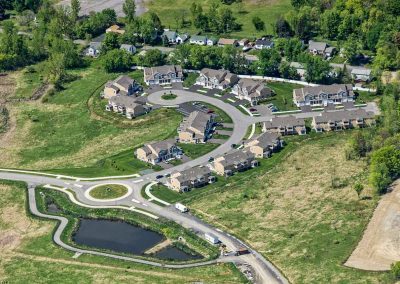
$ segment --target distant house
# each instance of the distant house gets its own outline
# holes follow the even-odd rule
[[[238,83],[233,87],[232,92],[234,94],[241,100],[248,100],[252,106],[257,105],[261,101],[268,97],[272,96],[273,93],[271,89],[265,86],[264,82],[257,81],[250,79],[240,79]]]
[[[252,63],[257,61],[259,60],[258,56],[250,54],[244,54],[244,57],[248,63],[248,64],[252,64]]]
[[[200,143],[204,143],[210,138],[214,128],[215,124],[214,116],[212,115],[197,111],[193,111],[188,117],[184,119],[179,128],[178,127],[179,142],[184,143],[190,143],[195,144]]]
[[[193,36],[191,37],[189,42],[192,44],[201,45],[206,45],[207,43],[207,37],[205,36]]]
[[[215,89],[219,89],[223,90],[227,88],[231,87],[236,83],[237,83],[239,79],[236,74],[234,74],[226,70],[221,69],[219,70],[211,69],[207,68],[203,68],[200,72],[200,74],[198,78],[197,79],[195,84],[203,86],[204,88]]]
[[[241,46],[246,46],[249,42],[249,40],[247,39],[242,39],[238,41],[238,45]]]
[[[114,96],[120,95],[125,96],[130,96],[135,94],[141,91],[142,87],[133,79],[127,76],[123,75],[120,76],[112,81],[107,82],[104,89],[103,96],[104,98],[108,99]]]
[[[300,63],[296,62],[291,62],[290,65],[290,67],[292,67],[296,69],[297,73],[301,79],[301,80],[305,80],[305,76],[306,70],[304,65]]]
[[[110,98],[109,99],[108,105],[106,105],[106,110],[120,113],[124,115],[129,119],[132,119],[150,112],[151,108],[143,104],[140,100],[136,100],[136,98],[134,97],[125,96],[117,95],[119,96],[114,96]]]
[[[209,46],[213,46],[217,44],[218,43],[218,39],[216,38],[208,38],[207,41],[207,45]]]
[[[114,25],[110,26],[110,27],[106,29],[106,33],[116,33],[121,35],[125,34],[125,30],[121,29],[122,28],[118,25]]]
[[[351,84],[334,84],[332,85],[323,85],[311,87],[306,87],[298,89],[293,89],[293,100],[295,104],[299,107],[308,105],[313,106],[326,106],[329,104],[341,104],[347,102],[353,102],[355,99],[355,95]]]
[[[272,153],[278,150],[283,147],[283,141],[279,138],[282,136],[278,133],[270,133],[267,132],[260,134],[253,138],[244,142],[244,150],[249,151],[254,154],[256,158],[262,158],[271,157]]]
[[[121,44],[121,45],[120,49],[123,50],[124,50],[131,54],[135,54],[136,52],[136,47],[134,45],[126,44]]]
[[[191,168],[181,171],[172,173],[168,181],[168,186],[173,190],[180,192],[186,192],[193,188],[198,188],[214,182],[215,182],[215,178],[212,174],[210,169],[206,167],[195,167]]]
[[[187,34],[178,34],[176,38],[176,42],[177,44],[181,44],[185,42],[189,39],[189,35]]]
[[[99,56],[99,55],[101,51],[102,43],[100,42],[91,42],[87,51],[86,55],[89,56],[95,57]]]
[[[367,82],[371,81],[372,77],[372,71],[371,69],[363,68],[355,68],[351,70],[351,75],[353,79],[354,80],[360,82]]]
[[[136,150],[136,155],[138,159],[147,163],[150,163],[154,165],[161,162],[176,158],[177,156],[182,155],[182,150],[176,145],[176,141],[173,139],[167,139],[169,140],[160,141],[152,143],[148,143],[141,147]]]
[[[274,42],[272,40],[263,38],[264,39],[257,39],[254,47],[259,50],[264,49],[269,49],[273,48],[274,44]]]
[[[304,119],[295,117],[291,115],[289,116],[278,116],[271,119],[262,123],[262,131],[270,133],[278,133],[281,135],[306,135],[306,128]]]
[[[324,58],[333,56],[336,49],[335,47],[330,47],[327,43],[323,42],[319,42],[310,40],[309,43],[308,50],[311,54],[315,55],[319,55],[324,57]]]
[[[221,46],[230,45],[237,46],[237,44],[238,44],[236,39],[232,39],[220,38],[218,41],[218,46],[223,47]]]
[[[179,82],[183,82],[183,71],[181,66],[177,65],[163,65],[165,66],[151,67],[145,67],[144,70],[144,80],[147,85],[162,85],[174,83]]]
[[[224,176],[230,176],[237,172],[242,172],[255,167],[259,165],[258,161],[255,159],[255,155],[248,151],[236,149],[226,154],[215,158],[211,165],[212,170],[219,175]]]
[[[347,129],[352,128],[359,128],[372,125],[375,123],[374,114],[373,112],[369,112],[363,109],[359,109],[355,110],[341,110],[337,111],[323,112],[318,116],[313,117],[312,125],[313,129],[317,132],[328,131],[334,131]]]
[[[162,35],[163,40],[165,38],[166,38],[169,44],[175,44],[177,39],[178,35],[175,31],[166,30],[165,29]]]

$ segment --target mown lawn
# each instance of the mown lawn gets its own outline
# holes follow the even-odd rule
[[[263,104],[267,104],[271,103],[273,104],[277,107],[279,111],[294,110],[298,109],[295,104],[294,106],[293,99],[293,90],[297,88],[301,88],[303,86],[294,84],[278,82],[268,82],[267,85],[269,87],[274,91],[276,95],[272,97],[267,99]]]
[[[13,110],[17,115],[17,128],[14,136],[5,148],[0,147],[4,167],[23,168],[39,170],[54,170],[62,173],[66,169],[65,173],[78,171],[85,175],[91,175],[100,169],[106,173],[125,174],[148,168],[146,165],[133,161],[133,150],[146,142],[165,139],[176,133],[176,128],[180,123],[182,116],[173,110],[161,109],[133,120],[129,120],[120,115],[110,113],[105,111],[106,101],[99,98],[100,92],[107,81],[118,76],[120,74],[106,74],[95,61],[90,67],[73,71],[79,79],[65,85],[65,89],[52,96],[47,97],[47,103],[36,102],[32,104],[20,103]],[[88,168],[86,173],[80,168]],[[127,165],[129,158],[132,158],[131,163]]]
[[[242,25],[241,31],[236,31],[229,35],[230,37],[245,38],[252,38],[266,34],[272,34],[272,26],[278,18],[290,10],[293,9],[289,0],[271,1],[273,0],[262,1],[244,0],[239,4],[235,3],[226,7],[231,8],[238,23]],[[190,8],[193,2],[200,4],[204,12],[207,12],[212,0],[152,0],[147,6],[150,11],[156,12],[159,16],[164,26],[172,29],[176,29],[192,33],[198,32],[194,27],[187,25],[184,29],[178,25],[183,13],[185,16],[185,20],[190,22]],[[266,30],[258,32],[255,29],[251,19],[256,16],[260,17],[265,23]]]
[[[105,185],[102,185],[95,188],[90,191],[90,196],[97,199],[109,199],[118,198],[125,195],[128,191],[127,187],[117,184],[109,184]]]
[[[184,194],[180,201],[201,217],[221,228],[238,236],[271,260],[279,267],[292,283],[394,283],[389,273],[376,273],[347,268],[342,265],[360,240],[364,229],[377,203],[378,199],[368,186],[366,175],[366,161],[346,161],[342,148],[336,145],[345,145],[350,133],[342,132],[292,139],[282,151],[273,155],[270,159],[262,160],[259,168],[242,173],[226,180],[220,177],[216,184]],[[366,188],[363,194],[370,197],[360,201],[351,185],[357,180],[362,182]]]
[[[0,281],[7,283],[30,283],[34,282],[49,283],[92,283],[100,281],[106,283],[116,282],[121,283],[189,283],[200,281],[207,283],[244,283],[243,279],[240,273],[230,264],[222,264],[196,268],[175,270],[159,268],[97,256],[83,255],[78,258],[71,258],[74,254],[55,245],[52,240],[52,232],[57,223],[50,221],[40,220],[27,215],[25,207],[26,203],[26,193],[24,184],[4,181],[0,181],[0,188],[1,192],[0,199],[0,241],[7,240],[7,245],[0,250]]]
[[[200,157],[210,152],[215,149],[220,145],[218,144],[211,143],[197,144],[192,144],[178,143],[177,145],[180,147],[187,156],[193,159]]]

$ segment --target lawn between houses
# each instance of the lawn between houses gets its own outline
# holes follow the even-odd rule
[[[268,159],[262,160],[260,167],[234,176],[230,178],[218,177],[217,183],[182,194],[170,192],[164,186],[156,187],[151,193],[172,203],[181,202],[186,205],[197,215],[220,228],[237,236],[248,243],[279,267],[292,283],[394,283],[389,272],[367,272],[342,266],[362,236],[363,231],[377,204],[378,197],[374,196],[368,185],[365,173],[366,160],[346,161],[342,146],[337,149],[337,145],[344,145],[350,136],[349,132],[310,135],[310,137],[291,137],[283,150]],[[352,186],[355,181],[360,181],[366,188],[361,196],[367,197],[359,201]]]
[[[0,189],[2,193],[0,197],[0,240],[2,244],[0,252],[0,281],[16,283],[28,283],[40,279],[44,283],[65,282],[65,278],[71,283],[91,283],[100,281],[107,282],[130,283],[189,283],[199,281],[203,281],[207,283],[246,283],[240,272],[230,264],[224,264],[177,270],[159,268],[103,257],[87,255],[82,255],[78,258],[71,258],[74,254],[54,244],[52,240],[52,234],[57,222],[32,217],[26,207],[26,187],[23,183],[0,181]]]

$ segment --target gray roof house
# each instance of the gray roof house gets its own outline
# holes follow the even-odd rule
[[[186,118],[183,121],[178,129],[179,139],[180,143],[203,143],[207,141],[210,137],[214,127],[215,123],[213,115],[204,113],[199,111],[194,111]]]
[[[255,43],[255,48],[260,50],[263,49],[269,49],[273,48],[274,44],[274,42],[272,40],[263,38],[264,39],[257,39]]]
[[[187,34],[178,34],[176,38],[176,42],[177,44],[181,44],[185,42],[189,39],[189,35]]]
[[[372,71],[371,69],[363,68],[353,68],[351,72],[351,74],[352,78],[356,81],[369,82],[372,78]]]
[[[127,51],[128,53],[132,54],[136,53],[136,47],[134,45],[126,44],[121,44],[121,45],[120,49],[123,50]]]
[[[296,118],[295,116],[290,115],[288,116],[277,116],[269,120],[262,123],[262,131],[272,133],[278,133],[282,135],[296,135],[294,134],[302,135],[306,135],[306,128],[304,119],[300,118]]]
[[[328,131],[334,131],[346,129],[351,128],[359,128],[372,125],[375,123],[375,114],[364,109],[357,109],[353,110],[326,111],[317,116],[313,117],[312,125],[313,129],[317,132]]]
[[[111,98],[113,96],[121,95],[125,96],[129,96],[134,95],[141,91],[142,87],[133,79],[128,76],[124,75],[121,75],[114,80],[112,81],[108,81],[105,86],[103,93],[103,97],[107,99]]]
[[[175,31],[165,30],[164,30],[163,34],[161,36],[162,38],[166,38],[170,44],[175,44],[176,42],[177,37],[178,35]]]
[[[108,105],[106,105],[106,110],[109,111],[113,111],[125,115],[128,119],[132,119],[139,116],[143,115],[147,113],[151,110],[151,108],[144,105],[139,101],[137,101],[135,97],[123,96],[118,95],[110,98],[109,99]]]
[[[334,47],[330,47],[327,43],[323,42],[319,42],[311,40],[309,42],[308,51],[314,55],[320,55],[324,57],[331,57],[335,51],[337,49]]]
[[[223,90],[227,88],[231,87],[239,81],[239,79],[237,75],[230,72],[222,69],[218,70],[206,68],[204,68],[200,71],[200,75],[197,79],[195,84],[203,86],[204,88],[215,89],[219,89]]]
[[[329,104],[340,104],[348,102],[353,102],[355,98],[352,85],[350,84],[332,84],[334,85],[329,85],[311,86],[293,90],[293,100],[295,104],[299,107],[304,106],[326,106]]]
[[[264,82],[260,81],[256,81],[251,79],[240,79],[238,83],[233,87],[232,92],[234,94],[241,100],[248,100],[253,106],[257,104],[268,97],[272,96],[273,93],[271,89],[265,86]]]
[[[211,165],[212,170],[216,172],[219,175],[231,176],[234,172],[241,172],[249,169],[258,166],[259,162],[255,159],[255,155],[249,151],[245,150],[236,149],[222,156],[216,157]]]
[[[101,50],[102,44],[101,42],[90,42],[89,47],[87,50],[86,55],[89,56],[96,57],[100,54]]]
[[[136,150],[136,155],[138,159],[143,161],[154,165],[161,162],[176,158],[177,156],[182,155],[182,151],[176,144],[176,139],[169,139],[167,140],[154,142],[152,143],[148,143],[141,147]]]
[[[211,175],[211,170],[207,167],[203,167],[195,167],[172,173],[168,181],[168,186],[172,189],[179,192],[184,192],[188,191],[192,188],[196,188],[201,187],[207,184],[215,182],[215,177]]]
[[[183,81],[183,71],[181,66],[177,65],[163,65],[165,66],[149,67],[145,67],[144,70],[144,80],[147,85],[162,85],[174,83]]]
[[[282,134],[276,133],[271,133],[265,132],[258,135],[253,138],[248,140],[243,143],[244,149],[249,151],[254,154],[256,158],[263,158],[270,157],[272,153],[278,150],[283,146],[283,142],[280,138]]]
[[[192,44],[202,45],[206,45],[207,43],[207,37],[205,36],[193,36],[191,37],[189,42]]]
[[[214,37],[209,38],[207,40],[207,44],[208,46],[212,46],[217,44],[219,39]]]

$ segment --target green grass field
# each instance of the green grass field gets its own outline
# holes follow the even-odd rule
[[[271,24],[274,24],[276,20],[287,12],[292,9],[292,7],[289,0],[282,0],[278,1],[268,0],[259,0],[255,1],[251,0],[243,0],[240,4],[236,3],[228,6],[233,11],[238,23],[242,25],[242,29],[231,34],[228,36],[239,38],[254,38],[266,34],[272,34],[272,29]],[[180,29],[178,22],[184,13],[186,21],[190,21],[190,7],[193,2],[199,3],[202,7],[203,11],[207,12],[209,5],[213,0],[153,0],[147,5],[150,11],[156,12],[159,16],[164,26],[173,29],[177,29],[191,33],[199,32],[192,26]],[[252,23],[252,18],[256,16],[260,17],[265,23],[266,30],[258,32],[255,29]]]
[[[271,103],[275,105],[279,110],[279,111],[294,110],[298,109],[293,103],[293,89],[300,88],[303,86],[299,85],[287,83],[277,82],[268,82],[267,85],[269,87],[274,91],[276,95],[264,101],[263,104],[267,104]]]
[[[108,185],[103,185],[93,188],[90,192],[90,196],[97,199],[109,199],[118,198],[125,195],[128,191],[127,187],[117,184],[106,184]]]
[[[218,144],[211,143],[197,144],[192,144],[178,143],[178,145],[183,151],[187,156],[193,159],[200,157],[210,152],[215,149],[220,145]]]
[[[0,189],[2,193],[0,197],[0,242],[7,240],[7,245],[0,250],[0,282],[9,283],[30,283],[34,282],[49,283],[94,283],[98,282],[109,283],[113,282],[124,283],[192,283],[200,280],[206,283],[245,283],[243,277],[237,269],[231,264],[224,264],[187,269],[175,270],[159,268],[96,256],[82,255],[78,258],[71,258],[74,254],[55,245],[52,240],[52,232],[57,223],[50,221],[34,218],[26,212],[26,189],[22,183],[0,181]]]

